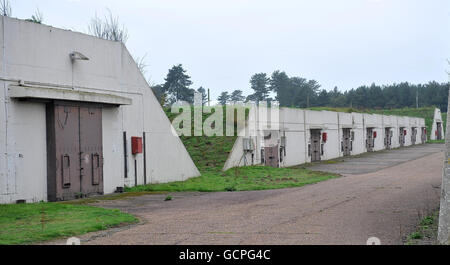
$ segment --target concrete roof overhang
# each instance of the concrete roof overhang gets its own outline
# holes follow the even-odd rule
[[[8,93],[11,98],[24,99],[38,99],[63,100],[74,101],[87,102],[107,104],[116,105],[132,105],[132,99],[108,93],[101,93],[69,89],[32,86],[10,85],[8,89],[10,93]]]

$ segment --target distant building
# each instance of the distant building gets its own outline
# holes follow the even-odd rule
[[[280,108],[275,114],[276,122],[272,122],[272,129],[265,126],[266,121],[262,119],[261,111],[252,107],[245,130],[248,134],[238,137],[226,162],[223,170],[238,166],[253,165],[265,165],[277,167],[287,167],[306,163],[375,151],[425,143],[427,139],[425,120],[421,118],[359,113],[347,113],[327,111],[318,111],[290,108]]]

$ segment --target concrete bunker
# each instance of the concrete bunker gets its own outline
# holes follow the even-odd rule
[[[0,83],[4,93],[0,93],[0,203],[10,203],[18,201],[31,202],[65,200],[95,194],[105,194],[140,184],[182,181],[200,174],[181,141],[172,131],[171,124],[128,51],[122,43],[104,40],[84,34],[2,16],[0,20],[0,41],[2,49],[0,60],[2,76]],[[73,54],[84,54],[82,58]]]
[[[418,128],[422,128],[422,143],[426,142],[425,120],[421,118],[412,118],[400,116],[358,113],[347,113],[327,111],[316,111],[283,107],[279,109],[279,128],[270,130],[258,128],[258,126],[248,126],[253,123],[259,124],[257,115],[252,115],[257,112],[250,109],[246,131],[252,130],[257,133],[251,136],[238,136],[225,164],[223,170],[234,167],[252,165],[272,165],[278,167],[288,167],[310,162],[314,162],[379,150],[396,148],[419,143],[417,136]],[[243,146],[243,139],[249,139],[255,146],[254,151],[246,150]],[[411,131],[411,138],[407,131]],[[408,133],[407,142],[405,139]]]

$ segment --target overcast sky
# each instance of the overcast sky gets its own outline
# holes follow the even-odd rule
[[[276,69],[286,71],[287,75],[317,80],[327,91],[337,86],[341,91],[374,82],[381,84],[405,81],[416,83],[422,83],[434,80],[441,82],[449,81],[446,72],[450,68],[446,60],[450,58],[450,0],[291,0],[69,0],[11,0],[13,17],[28,18],[39,8],[43,14],[45,24],[85,32],[90,19],[96,14],[103,16],[108,8],[128,27],[130,37],[126,45],[134,57],[147,55],[148,75],[152,83],[162,83],[170,67],[181,62],[192,78],[194,88],[201,86],[211,89],[213,100],[223,91],[243,90],[246,95],[250,93],[249,80],[252,74],[260,72],[272,73]]]

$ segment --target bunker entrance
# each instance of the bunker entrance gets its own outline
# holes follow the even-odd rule
[[[411,144],[414,145],[415,145],[416,141],[417,132],[417,128],[413,127],[411,129]]]
[[[437,133],[436,137],[437,135],[436,139],[438,140],[442,140],[442,124],[441,122],[437,122]]]
[[[278,145],[274,146],[266,147],[264,149],[265,160],[264,158],[265,164],[266,166],[277,167],[279,167]]]
[[[56,102],[47,105],[47,170],[48,201],[68,200],[95,194],[103,194],[103,165],[102,142],[102,111],[101,106],[91,104],[63,102]]]
[[[426,141],[427,136],[426,133],[426,127],[422,127],[421,140],[421,141],[423,145]]]
[[[366,148],[368,152],[372,152],[374,148],[374,133],[373,128],[367,128],[366,131]]]
[[[312,129],[310,130],[311,136],[311,142],[309,146],[310,150],[311,162],[320,161],[321,159],[321,140],[320,142],[321,134],[321,130],[319,129]]]
[[[391,149],[392,141],[392,132],[390,127],[386,127],[388,128],[385,128],[385,137],[384,142],[386,150],[387,149]]]
[[[399,141],[400,147],[403,147],[405,143],[405,129],[404,127],[400,127],[399,130]]]
[[[342,151],[344,156],[349,156],[351,153],[351,130],[348,128],[344,128],[343,131],[343,137],[341,145],[342,147]]]

